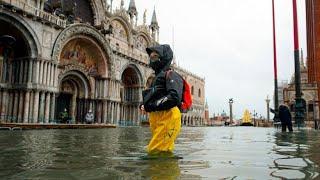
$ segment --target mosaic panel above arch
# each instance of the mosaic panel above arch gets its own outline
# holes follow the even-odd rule
[[[114,58],[110,45],[109,41],[108,41],[104,38],[102,34],[101,34],[90,26],[83,24],[74,24],[62,31],[58,37],[55,43],[52,53],[52,59],[57,62],[59,62],[61,57],[68,57],[61,51],[64,51],[66,47],[69,51],[73,51],[76,47],[71,44],[69,46],[68,43],[72,40],[76,38],[83,37],[82,39],[86,39],[88,43],[86,44],[93,44],[97,45],[93,48],[100,50],[102,56],[105,64],[104,69],[105,67],[106,74],[104,74],[108,77],[114,78]],[[80,50],[85,47],[80,46]],[[87,54],[92,54],[92,50]],[[97,65],[99,70],[99,62]],[[79,60],[79,56],[76,52],[78,58]]]
[[[82,37],[83,38],[79,37],[69,41],[64,47],[60,55],[60,65],[68,65],[73,64],[79,66],[80,66],[86,70],[90,76],[103,76],[107,74],[107,70],[105,58],[101,49],[98,45],[86,38]]]

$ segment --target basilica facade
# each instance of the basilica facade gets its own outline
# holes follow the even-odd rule
[[[75,0],[71,1],[55,0],[0,0],[0,120],[4,122],[35,123],[61,123],[60,116],[62,112],[66,112],[71,123],[84,123],[85,114],[91,110],[94,114],[94,123],[125,124],[139,125],[142,117],[138,108],[142,100],[141,92],[149,85],[154,76],[152,69],[148,67],[148,56],[145,52],[145,48],[159,43],[159,25],[154,11],[151,19],[151,23],[147,23],[146,10],[143,14],[143,23],[138,25],[138,14],[134,0],[131,0],[127,6],[123,0],[116,8],[112,1],[100,0]],[[177,71],[190,83],[193,97],[193,109],[182,115],[182,124],[189,126],[206,125],[205,112],[205,79],[197,76],[173,63],[172,67]]]

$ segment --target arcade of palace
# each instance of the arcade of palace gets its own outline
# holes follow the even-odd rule
[[[10,122],[37,123],[46,123],[57,122],[60,113],[66,109],[72,123],[84,123],[84,116],[91,109],[95,116],[95,123],[105,123],[118,124],[122,122],[130,122],[135,125],[139,125],[141,115],[138,107],[142,100],[141,91],[151,82],[154,75],[152,70],[148,66],[148,56],[145,51],[145,47],[159,43],[159,28],[155,11],[154,11],[150,25],[146,23],[146,11],[143,15],[143,23],[138,25],[138,14],[134,0],[130,1],[128,8],[124,8],[124,1],[122,0],[120,7],[113,9],[112,1],[100,0],[76,0],[71,1],[53,0],[0,0],[0,34],[1,38],[0,49],[0,105],[1,121]],[[184,125],[197,126],[206,124],[205,112],[207,108],[205,104],[205,80],[173,64],[172,67],[182,75],[191,85],[194,105],[191,111],[183,114],[182,121]],[[11,36],[15,39],[14,44],[9,43]]]

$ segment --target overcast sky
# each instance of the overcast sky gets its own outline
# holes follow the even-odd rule
[[[234,111],[236,118],[241,118],[243,113],[246,108],[250,111],[254,110],[263,116],[266,116],[266,104],[265,100],[268,94],[272,100],[274,87],[273,64],[272,18],[272,0],[155,0],[135,0],[139,15],[139,21],[142,22],[144,9],[147,9],[147,22],[150,23],[154,6],[155,6],[160,29],[160,43],[167,43],[172,45],[173,39],[173,28],[174,30],[174,48],[176,57],[180,66],[193,72],[201,77],[205,77],[206,83],[206,98],[209,104],[210,116],[214,113],[220,113],[224,110],[229,112],[228,99],[232,97],[234,100]],[[278,80],[289,80],[294,72],[293,39],[292,0],[275,0],[276,25],[278,68]],[[307,56],[306,45],[305,4],[305,0],[297,0],[298,8],[299,32],[300,47],[304,50],[304,56]],[[119,7],[120,0],[113,2],[114,7]],[[125,1],[125,7],[128,8],[129,0]]]

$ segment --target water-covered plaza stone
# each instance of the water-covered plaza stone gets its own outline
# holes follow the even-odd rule
[[[143,160],[139,157],[146,155],[145,147],[151,135],[148,127],[120,127],[113,129],[52,130],[6,131],[0,131],[0,177],[4,179],[148,179],[155,177],[162,179],[198,179],[202,178],[215,179],[279,179],[283,178],[294,179],[314,179],[319,178],[320,154],[319,150],[320,144],[320,132],[312,130],[296,130],[292,133],[282,133],[278,130],[273,128],[233,127],[219,127],[197,128],[183,127],[176,144],[175,154],[184,157],[182,159]]]

